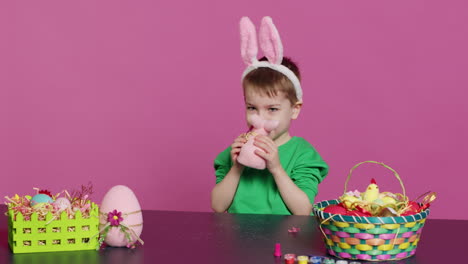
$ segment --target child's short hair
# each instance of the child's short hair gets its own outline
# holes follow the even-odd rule
[[[251,87],[256,92],[264,93],[271,97],[276,96],[279,92],[283,92],[293,106],[295,104],[299,101],[296,94],[296,91],[292,82],[283,74],[275,70],[265,67],[260,67],[254,70],[253,70],[246,75],[243,80],[242,84],[244,91],[244,95],[247,86]],[[300,82],[301,78],[300,73],[298,66],[289,58],[283,56],[282,65],[290,69],[296,76]],[[268,59],[266,57],[262,57],[259,61],[265,61]]]

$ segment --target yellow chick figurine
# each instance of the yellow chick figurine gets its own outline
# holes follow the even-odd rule
[[[362,198],[363,200],[371,203],[379,197],[379,189],[374,178],[371,179],[371,184],[369,184],[365,192],[363,193],[362,194]]]

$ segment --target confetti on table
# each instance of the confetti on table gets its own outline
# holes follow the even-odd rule
[[[294,227],[290,227],[292,228],[288,229],[288,232],[291,233],[298,233],[300,230],[300,228]]]

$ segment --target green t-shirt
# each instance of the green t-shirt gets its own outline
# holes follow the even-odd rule
[[[272,175],[267,169],[261,170],[245,167],[242,174],[233,201],[227,212],[234,213],[273,214],[287,215],[291,214],[284,202],[282,198]],[[286,172],[295,184],[303,191],[307,194],[311,203],[313,204],[318,191],[318,184],[324,179],[328,172],[328,166],[322,159],[313,146],[304,139],[299,137],[292,137],[289,141],[278,147],[280,162]],[[232,166],[232,161],[230,155],[231,147],[228,147],[216,157],[214,163],[216,179],[216,184],[222,181]]]

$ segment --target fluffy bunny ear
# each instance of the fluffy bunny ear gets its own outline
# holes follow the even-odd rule
[[[273,130],[279,125],[279,121],[277,120],[267,120],[269,121],[265,121],[264,128],[269,134],[272,130]]]
[[[263,127],[265,122],[259,115],[255,114],[253,115],[248,115],[247,118],[248,122],[255,128],[258,129]]]
[[[281,64],[283,57],[283,49],[280,37],[278,32],[271,18],[267,16],[263,18],[261,24],[259,32],[259,37],[260,47],[270,63],[275,64]]]
[[[256,61],[257,61],[258,46],[257,41],[256,30],[254,25],[248,17],[242,17],[240,21],[240,26],[241,48],[241,55],[243,60],[246,65],[250,65]]]

